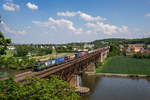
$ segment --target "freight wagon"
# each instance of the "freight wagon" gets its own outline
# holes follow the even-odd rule
[[[76,53],[75,56],[77,58],[81,57],[82,56],[81,53]]]
[[[58,64],[65,62],[65,57],[56,57],[55,59],[55,63]]]

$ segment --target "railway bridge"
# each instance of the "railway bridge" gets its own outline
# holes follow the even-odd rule
[[[27,76],[38,76],[40,78],[46,78],[51,76],[49,75],[58,75],[65,81],[69,82],[72,87],[76,87],[77,85],[77,78],[76,76],[83,71],[87,70],[89,71],[93,70],[93,66],[90,66],[93,64],[98,61],[99,61],[103,62],[105,58],[106,58],[109,51],[109,47],[103,47],[105,48],[100,48],[95,50],[92,52],[87,54],[87,55],[79,57],[81,58],[76,58],[65,62],[61,64],[56,66],[50,67],[47,69],[37,72],[30,71],[15,75],[15,81],[21,82],[21,83],[25,81]]]

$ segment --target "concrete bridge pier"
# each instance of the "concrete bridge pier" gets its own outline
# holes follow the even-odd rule
[[[107,57],[107,55],[109,51],[108,49],[107,51],[101,52],[100,60],[103,64],[104,62]]]
[[[95,67],[95,63],[92,63],[88,65],[86,69],[86,72],[96,72]]]
[[[73,75],[70,81],[69,82],[70,86],[74,88],[79,87],[80,87],[82,82],[81,81],[81,76],[79,75]]]
[[[70,81],[69,82],[70,86],[74,88],[79,86],[78,81],[78,75],[72,75],[72,77]]]

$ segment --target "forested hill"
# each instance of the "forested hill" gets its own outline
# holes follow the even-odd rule
[[[97,40],[96,40],[92,42],[96,45],[101,44],[104,42],[112,42],[110,43],[114,42],[112,43],[123,44],[150,44],[150,37],[146,38],[134,39],[128,39],[114,38],[107,39]]]

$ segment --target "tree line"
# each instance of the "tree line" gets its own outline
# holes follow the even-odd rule
[[[56,76],[53,76],[49,79],[41,79],[37,77],[28,77],[25,83],[22,85],[14,80],[13,78],[10,78],[6,80],[0,81],[0,100],[78,100],[79,96],[77,93],[75,93],[74,89],[70,87],[68,83],[61,80],[60,77]]]

